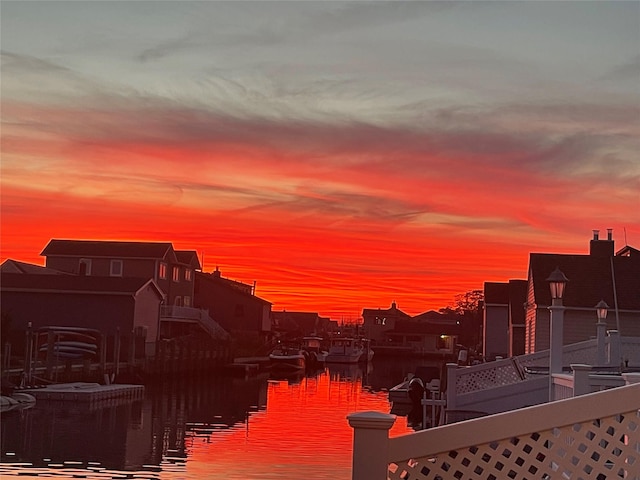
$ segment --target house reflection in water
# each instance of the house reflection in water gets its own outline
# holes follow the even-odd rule
[[[249,412],[266,408],[267,382],[263,377],[246,380],[219,378],[203,381],[180,380],[147,387],[144,400],[114,405],[112,401],[107,404],[90,405],[76,402],[40,401],[32,408],[3,414],[1,425],[1,462],[29,462],[35,467],[52,468],[71,462],[78,463],[79,468],[95,465],[100,468],[131,471],[162,465],[164,470],[168,462],[178,463],[186,458],[187,439],[203,430],[227,428],[247,422]]]

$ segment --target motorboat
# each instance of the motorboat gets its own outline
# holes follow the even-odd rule
[[[323,338],[314,335],[302,337],[302,349],[307,355],[307,360],[308,366],[321,366],[325,364],[326,359],[328,352],[322,349]]]
[[[412,399],[410,395],[412,384],[414,388],[417,383],[414,379],[419,379],[424,388],[431,390],[435,388],[440,388],[440,367],[436,366],[421,366],[416,368],[415,373],[409,373],[402,382],[389,389],[388,400],[394,404],[406,404],[408,405],[412,403]]]
[[[327,363],[357,363],[360,361],[364,361],[369,360],[369,355],[373,356],[373,350],[366,348],[366,343],[363,339],[352,337],[338,337],[331,338],[330,346],[326,360]]]
[[[272,370],[276,370],[280,372],[291,372],[304,371],[306,364],[306,357],[302,349],[296,346],[283,344],[277,345],[269,355]]]

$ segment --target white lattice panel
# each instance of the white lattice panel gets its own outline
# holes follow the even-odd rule
[[[458,395],[500,386],[508,385],[522,381],[519,373],[512,362],[507,362],[488,368],[492,364],[484,364],[482,369],[477,369],[473,367],[462,369],[456,371],[456,394]]]
[[[533,479],[608,480],[613,479],[640,480],[640,409],[625,413],[581,423],[469,447],[408,461],[390,464],[388,479],[393,480],[498,480],[507,479],[518,480]]]

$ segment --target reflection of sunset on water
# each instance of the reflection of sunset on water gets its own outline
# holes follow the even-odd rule
[[[230,430],[215,432],[207,437],[193,437],[187,440],[188,453],[187,472],[197,478],[197,474],[237,479],[303,478],[307,480],[335,478],[348,479],[350,474],[353,433],[345,417],[351,412],[369,410],[388,412],[390,408],[386,392],[372,392],[362,388],[362,370],[357,366],[334,366],[319,375],[292,380],[270,380],[268,385],[266,410],[250,414],[247,425],[239,425]],[[399,417],[391,431],[392,436],[408,432],[405,417]]]

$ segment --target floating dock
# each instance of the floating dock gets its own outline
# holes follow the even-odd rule
[[[125,400],[132,401],[144,399],[144,385],[120,384],[102,385],[97,383],[75,382],[72,383],[54,384],[39,388],[20,389],[20,392],[27,393],[35,397],[37,401],[47,400],[62,401],[87,402],[87,403],[100,402],[107,400]]]

